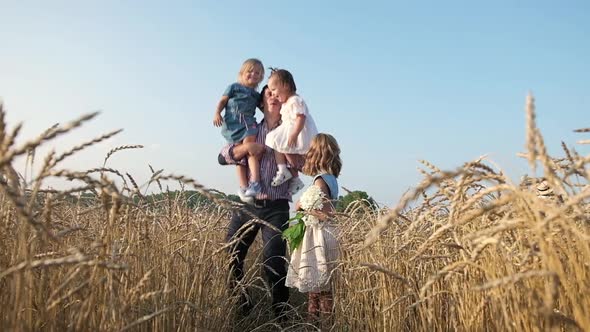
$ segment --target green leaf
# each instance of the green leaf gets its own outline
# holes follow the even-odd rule
[[[285,224],[289,224],[293,221],[301,221],[305,214],[302,212],[298,212],[294,217],[289,219]]]
[[[297,218],[298,222],[295,224],[289,227],[282,233],[282,237],[288,241],[291,252],[295,250],[301,243],[303,239],[305,231],[305,224],[301,218]]]

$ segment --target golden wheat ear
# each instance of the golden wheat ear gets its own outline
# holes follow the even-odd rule
[[[142,145],[124,145],[122,146],[116,147],[110,150],[107,154],[105,158],[103,163],[103,167],[105,166],[109,158],[115,153],[119,151],[131,149],[141,149],[145,147]]]
[[[56,157],[53,162],[52,166],[54,166],[61,161],[77,152],[108,139],[118,134],[124,130],[120,129],[102,135],[98,137],[94,138],[89,141],[75,146],[69,150]],[[106,158],[105,161],[106,163]]]
[[[152,171],[152,175],[148,183],[148,184],[154,181],[156,182],[161,192],[163,191],[162,186],[160,181],[157,177],[163,172],[163,169],[161,169],[156,172],[150,164],[147,165],[149,166],[151,173]]]
[[[15,157],[28,153],[31,149],[35,149],[39,146],[46,142],[64,134],[74,129],[79,127],[84,123],[92,119],[100,113],[98,112],[94,112],[83,116],[62,126],[59,126],[48,133],[44,132],[36,138],[27,142],[19,147],[13,147],[16,138],[21,129],[22,124],[17,124],[14,128],[11,133],[5,136],[0,149],[0,168],[7,164],[12,162]]]
[[[535,139],[536,139],[536,125],[535,121],[536,117],[535,112],[535,99],[530,91],[526,98],[525,114],[526,116],[526,141],[527,157],[530,168],[534,171],[536,170],[537,147]]]
[[[2,146],[4,141],[5,136],[6,132],[5,134],[6,127],[5,118],[4,104],[2,99],[0,97],[0,146]]]

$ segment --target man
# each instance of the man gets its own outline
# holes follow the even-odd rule
[[[268,283],[271,288],[273,309],[276,317],[281,317],[289,297],[289,290],[285,285],[285,278],[287,273],[286,248],[286,244],[280,235],[282,231],[286,229],[289,216],[289,202],[291,198],[287,183],[275,187],[271,186],[272,178],[276,174],[277,168],[274,155],[274,151],[265,145],[266,134],[279,126],[281,118],[280,111],[281,106],[278,100],[273,97],[269,89],[265,86],[262,91],[262,106],[265,118],[258,124],[256,143],[246,143],[238,145],[227,145],[221,152],[219,156],[219,163],[223,165],[244,163],[247,155],[260,155],[260,175],[261,191],[250,203],[247,208],[250,213],[260,219],[272,225],[281,232],[262,224],[256,222],[250,227],[240,230],[242,226],[250,221],[253,217],[241,211],[233,211],[227,235],[228,243],[238,238],[240,239],[230,246],[230,252],[233,256],[230,267],[233,275],[233,286],[243,278],[245,257],[259,230],[261,230],[263,243],[263,259],[265,275]],[[247,295],[243,293],[240,303],[244,312],[248,312],[252,306],[250,299]]]

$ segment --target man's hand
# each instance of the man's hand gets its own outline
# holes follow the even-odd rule
[[[222,126],[223,120],[220,113],[215,113],[214,120],[213,118],[213,123],[215,127],[219,127]]]

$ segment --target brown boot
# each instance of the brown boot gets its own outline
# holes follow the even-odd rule
[[[309,322],[315,326],[316,326],[319,321],[320,311],[320,293],[310,292],[308,294],[308,318]]]
[[[331,292],[321,292],[319,298],[319,302],[321,318],[321,331],[327,330],[325,331],[330,331],[334,324],[333,319],[333,309],[334,311],[333,297]]]

